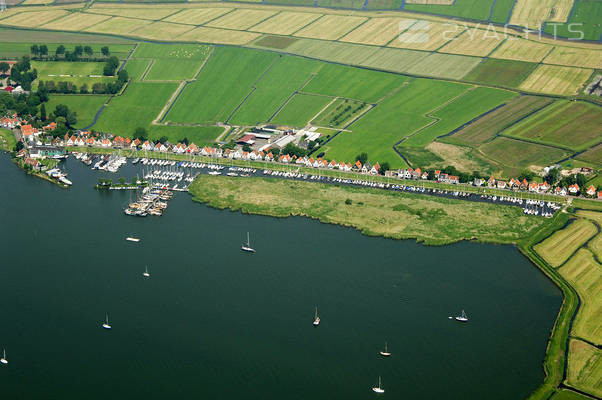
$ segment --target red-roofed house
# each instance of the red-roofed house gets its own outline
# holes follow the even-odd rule
[[[586,191],[587,195],[592,197],[596,195],[596,188],[592,185],[590,185]]]
[[[575,195],[580,192],[580,188],[578,184],[572,184],[574,185],[570,185],[568,188],[569,193]]]

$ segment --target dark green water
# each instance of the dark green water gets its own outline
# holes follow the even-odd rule
[[[121,208],[129,193],[98,193],[92,187],[99,175],[75,160],[68,160],[68,172],[74,186],[68,191],[25,174],[0,155],[0,237],[2,260],[0,266],[0,349],[6,346],[9,365],[0,367],[0,390],[4,399],[370,399],[377,396],[370,390],[381,374],[386,398],[400,399],[523,399],[543,381],[542,363],[549,334],[561,302],[561,293],[513,247],[466,243],[434,248],[410,242],[365,237],[353,230],[299,218],[277,219],[216,210],[192,202],[186,193],[176,194],[163,218],[138,218],[125,216]],[[247,229],[251,232],[255,256],[240,252],[239,246]],[[465,326],[447,318],[464,308],[472,319]],[[386,339],[393,356],[384,360],[377,355]],[[321,326],[312,328],[314,305],[320,307]],[[105,313],[109,313],[113,331],[100,329]],[[123,240],[132,233],[143,239],[138,245]],[[151,279],[143,280],[144,265],[150,265]]]

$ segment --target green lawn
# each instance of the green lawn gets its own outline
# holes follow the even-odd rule
[[[31,61],[32,68],[38,69],[38,78],[34,84],[37,88],[37,83],[40,81],[69,82],[74,84],[79,88],[82,84],[87,84],[90,91],[93,84],[99,82],[106,83],[114,81],[114,77],[103,76],[103,71],[104,63],[100,62],[77,62],[49,61],[47,62]]]
[[[174,92],[178,85],[175,83],[160,83],[132,82],[126,90],[123,95],[113,98],[109,104],[101,114],[99,120],[92,128],[97,131],[110,132],[119,135],[131,136],[137,127],[143,127],[147,128],[156,117]]]
[[[157,140],[163,136],[166,136],[171,143],[176,143],[183,140],[185,138],[199,146],[212,144],[219,135],[223,132],[224,128],[213,126],[191,127],[153,125],[148,128],[149,136],[150,139]]]
[[[143,74],[146,70],[152,59],[129,59],[125,67],[128,73],[129,77],[133,80],[140,80]]]
[[[146,75],[145,80],[156,80],[175,81],[179,81],[193,78],[201,66],[203,61],[201,60],[177,60],[177,61],[169,59],[155,59],[153,64],[148,74]]]
[[[168,114],[166,119],[174,122],[191,123],[212,123],[217,121],[226,122],[237,106],[239,106],[251,90],[252,86],[279,56],[275,54],[253,50],[225,47],[217,47],[199,75],[196,81],[187,86],[181,94]]]
[[[12,151],[14,148],[16,144],[16,140],[14,135],[11,130],[3,128],[0,128],[0,149],[2,149],[6,151]]]
[[[497,86],[518,87],[523,81],[535,68],[538,64],[517,61],[488,58],[471,71],[464,79],[474,82]]]
[[[602,8],[598,1],[586,0],[576,0],[573,12],[570,19],[567,23],[556,26],[556,32],[559,37],[570,38],[580,38],[580,31],[583,32],[584,39],[588,40],[599,41],[602,35],[602,26],[600,22],[602,19]],[[554,34],[554,26],[547,24],[545,32],[552,35]],[[582,24],[584,25],[570,27],[570,24]],[[569,27],[573,31],[569,33]]]
[[[305,94],[296,94],[276,115],[271,122],[279,124],[302,128],[332,100],[332,98],[326,96],[322,96]]]
[[[255,89],[236,112],[231,119],[232,124],[245,125],[252,125],[263,122],[267,122],[278,110],[287,99],[307,82],[320,66],[319,62],[292,56],[282,56],[255,85]]]
[[[316,118],[312,122],[312,124],[325,127],[340,128],[344,126],[348,123],[360,113],[365,111],[368,108],[366,103],[354,100],[339,98],[333,103]]]
[[[92,123],[95,115],[102,106],[108,99],[108,96],[104,95],[67,95],[51,94],[48,103],[46,103],[46,110],[48,115],[55,109],[57,105],[62,104],[68,106],[69,108],[77,113],[77,121],[76,128],[84,128]]]

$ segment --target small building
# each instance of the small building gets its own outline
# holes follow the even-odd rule
[[[590,185],[586,191],[587,195],[592,197],[596,196],[596,187],[595,187],[592,185]]]
[[[573,195],[577,195],[580,191],[580,188],[578,184],[573,184],[568,187],[568,192]]]

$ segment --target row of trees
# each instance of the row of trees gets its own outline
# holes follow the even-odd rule
[[[40,81],[38,85],[38,90],[48,93],[75,94],[114,94],[118,93],[129,78],[129,76],[126,70],[120,70],[115,81],[107,83],[101,82],[94,83],[91,87],[85,83],[78,88],[74,83],[61,81],[57,82],[53,81]]]
[[[30,47],[30,52],[35,59],[52,60],[79,61],[103,60],[110,56],[110,51],[108,46],[103,46],[101,49],[101,57],[94,57],[95,53],[92,47],[88,45],[84,46],[78,45],[73,48],[73,50],[69,50],[62,44],[56,47],[54,54],[54,56],[49,56],[49,50],[46,44],[35,44]]]

